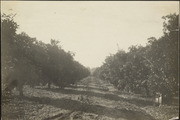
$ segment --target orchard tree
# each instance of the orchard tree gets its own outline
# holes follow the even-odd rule
[[[52,39],[49,44],[46,44],[41,41],[36,40],[36,38],[32,38],[24,32],[20,34],[15,34],[18,27],[17,23],[13,21],[13,15],[7,15],[3,14],[1,22],[2,26],[2,40],[1,38],[2,46],[2,69],[3,79],[2,83],[4,88],[9,91],[16,87],[18,88],[20,95],[23,95],[23,87],[25,84],[33,87],[40,84],[40,83],[44,85],[48,84],[49,89],[51,84],[53,84],[62,88],[74,83],[78,80],[89,75],[89,70],[78,62],[74,60],[74,54],[71,52],[67,52],[59,46],[59,41]]]
[[[164,35],[158,39],[154,37],[149,38],[146,46],[132,46],[129,48],[129,52],[118,51],[117,53],[106,58],[105,63],[94,72],[94,74],[99,76],[102,79],[107,80],[120,90],[130,91],[135,93],[139,93],[143,94],[145,90],[147,96],[152,95],[157,92],[163,93],[165,100],[171,100],[171,96],[178,95],[178,90],[179,86],[178,81],[178,51],[179,53],[178,46],[178,35],[179,31],[178,26],[178,21],[179,15],[174,14],[171,14],[163,17],[164,21],[163,25],[163,29]]]

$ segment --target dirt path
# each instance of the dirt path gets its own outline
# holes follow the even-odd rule
[[[151,101],[143,100],[145,99],[135,96],[118,92],[112,85],[107,82],[101,80],[93,77],[87,77],[79,82],[74,86],[68,87],[63,90],[56,88],[49,89],[45,88],[31,88],[26,86],[24,90],[25,92],[25,98],[21,99],[15,97],[11,102],[7,104],[3,104],[3,109],[5,109],[2,114],[3,114],[5,120],[17,119],[24,120],[24,119],[31,120],[155,120],[151,115],[147,114],[143,108],[144,106],[151,105]],[[16,94],[16,92],[13,93]]]
[[[122,95],[114,94],[118,92],[117,91],[112,85],[107,82],[101,80],[93,77],[89,77],[78,83],[78,87],[77,88],[81,86],[85,92],[86,93],[81,96],[82,98],[83,99],[79,100],[88,105],[81,111],[89,113],[93,113],[95,114],[90,114],[92,120],[93,119],[102,120],[106,119],[109,120],[113,119],[126,120],[153,120],[154,118],[147,114],[137,106],[135,104],[127,102],[125,98],[128,95]],[[83,116],[85,115],[80,115]]]

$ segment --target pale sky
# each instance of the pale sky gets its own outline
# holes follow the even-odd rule
[[[71,51],[75,52],[75,60],[79,61],[82,64],[87,67],[96,67],[101,66],[105,59],[110,53],[112,54],[116,53],[118,49],[117,44],[119,45],[119,49],[127,50],[132,45],[145,45],[147,42],[147,38],[152,37],[152,36],[157,38],[163,35],[162,30],[163,21],[162,16],[172,13],[179,13],[179,1],[23,1],[1,1],[1,7],[2,13],[17,13],[14,19],[20,25],[17,33],[24,31],[31,37],[35,37],[40,40],[46,43],[50,43],[50,39],[55,39],[61,41],[62,48],[67,51]]]

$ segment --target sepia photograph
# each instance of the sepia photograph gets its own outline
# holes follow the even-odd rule
[[[23,1],[1,1],[1,120],[179,120],[179,61],[179,27],[180,22],[179,11],[179,1]]]

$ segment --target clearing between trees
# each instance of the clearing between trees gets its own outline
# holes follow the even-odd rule
[[[165,106],[156,107],[158,106],[153,106],[153,102],[151,98],[146,98],[139,95],[121,92],[114,88],[115,87],[111,84],[95,77],[90,76],[83,79],[76,84],[70,87],[65,87],[64,89],[60,89],[54,86],[50,89],[46,86],[47,87],[36,86],[34,89],[28,86],[24,86],[24,97],[22,98],[18,97],[17,89],[13,90],[13,96],[8,102],[8,99],[3,99],[2,104],[2,110],[3,108],[2,114],[3,120],[48,120],[168,120],[173,117],[178,116],[178,112],[179,108],[178,106]]]

